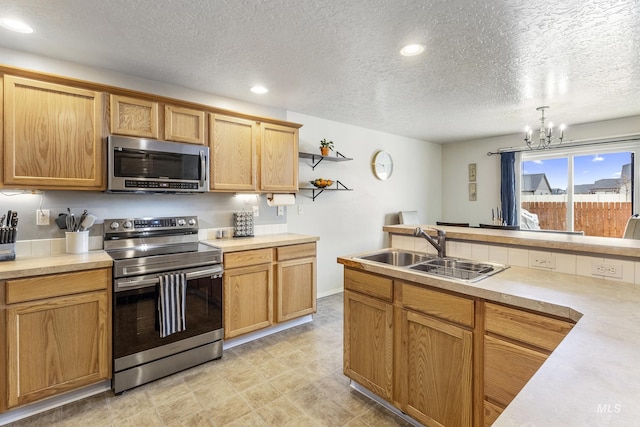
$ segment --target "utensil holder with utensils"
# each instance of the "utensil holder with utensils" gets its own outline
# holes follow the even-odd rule
[[[65,232],[66,244],[66,253],[85,253],[89,251],[89,230],[85,231]]]

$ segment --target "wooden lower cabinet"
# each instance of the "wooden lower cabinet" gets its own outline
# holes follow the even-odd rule
[[[473,401],[473,337],[471,331],[449,324],[428,316],[403,309],[401,313],[400,337],[401,345],[400,358],[398,362],[398,382],[401,388],[400,397],[401,409],[411,416],[427,426],[471,426],[473,419],[472,415]]]
[[[485,307],[485,328],[483,361],[484,367],[484,400],[485,425],[490,425],[522,389],[571,329],[575,323],[512,307],[486,302]]]
[[[1,407],[9,409],[105,380],[111,376],[111,370],[110,269],[97,270],[4,281],[0,287],[6,297],[3,303],[18,301],[3,306],[6,353],[6,398]],[[103,289],[86,292],[87,288],[101,288]]]
[[[574,322],[509,306],[493,303],[428,286],[371,273],[353,267],[344,267],[344,374],[426,426],[490,426],[530,379],[573,326]]]
[[[393,397],[393,305],[382,300],[347,290],[344,294],[344,374],[386,400],[391,401]]]
[[[317,289],[316,280],[316,243],[302,244],[285,246],[276,248],[276,254],[277,263],[275,267],[276,271],[276,305],[275,310],[277,323],[289,320],[316,312]]]
[[[316,243],[307,243],[271,248],[224,253],[224,322],[225,338],[231,338],[268,327],[275,323],[283,322],[316,312]]]
[[[224,338],[231,338],[267,327],[273,324],[273,280],[272,267],[270,263],[225,270],[224,275]]]

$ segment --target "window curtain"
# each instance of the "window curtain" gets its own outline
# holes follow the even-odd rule
[[[501,198],[502,214],[505,225],[513,226],[518,225],[517,217],[516,196],[515,156],[515,152],[505,152],[501,154]]]

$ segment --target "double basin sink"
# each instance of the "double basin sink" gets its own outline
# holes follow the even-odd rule
[[[439,257],[436,255],[403,250],[387,249],[367,255],[355,257],[355,258],[408,269],[416,272],[468,282],[476,282],[506,269],[508,266],[500,264],[485,262],[478,262],[464,259],[448,257]]]

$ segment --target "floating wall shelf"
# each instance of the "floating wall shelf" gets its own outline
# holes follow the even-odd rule
[[[307,158],[311,159],[312,167],[313,171],[317,165],[324,160],[334,162],[349,161],[354,159],[348,158],[343,155],[339,152],[336,151],[336,156],[324,156],[320,154],[308,153],[304,152],[300,152],[299,155],[300,158]]]
[[[311,190],[312,192],[312,200],[315,201],[316,197],[317,197],[322,193],[325,191],[353,191],[353,189],[349,189],[343,184],[339,181],[335,181],[335,188],[328,187],[322,188],[314,188],[310,187],[306,188],[300,188],[300,190]]]

